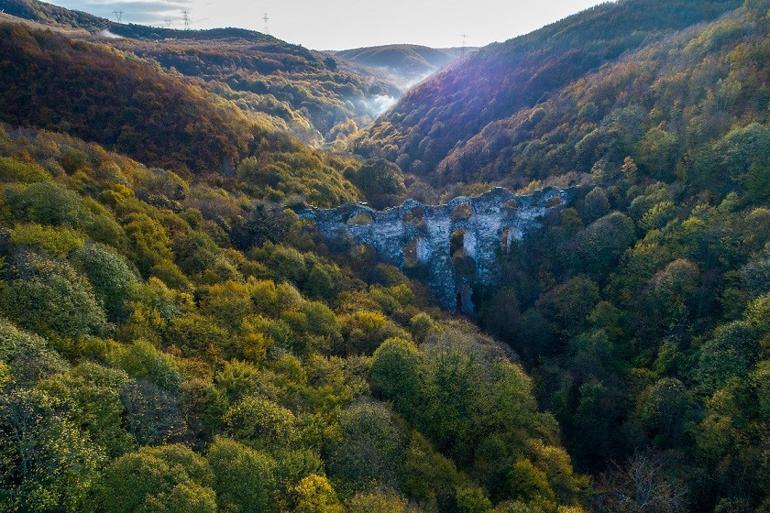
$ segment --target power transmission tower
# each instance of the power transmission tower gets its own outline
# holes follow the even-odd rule
[[[267,12],[265,12],[263,16],[264,26],[264,32],[265,34],[269,34],[269,28],[268,24],[270,20],[269,16]]]
[[[462,34],[461,35],[461,57],[464,57],[465,55],[467,45],[467,41],[468,35],[464,33]]]
[[[116,19],[117,23],[121,23],[124,12],[125,11],[119,10],[114,10],[113,13]]]
[[[164,24],[165,28],[170,28],[173,22],[172,18],[168,17],[166,18],[164,18]]]
[[[190,9],[186,9],[182,11],[183,16],[184,28],[186,30],[190,30]]]

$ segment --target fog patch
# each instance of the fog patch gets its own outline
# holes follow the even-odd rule
[[[372,97],[364,98],[363,103],[367,111],[369,111],[373,116],[378,116],[386,111],[396,104],[399,98],[388,95],[377,95]]]
[[[101,29],[97,34],[97,36],[106,39],[123,39],[123,37],[113,33],[107,29]]]

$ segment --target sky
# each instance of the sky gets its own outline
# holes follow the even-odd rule
[[[461,46],[464,33],[467,46],[482,46],[523,34],[599,3],[598,0],[299,0],[47,0],[55,4],[84,11],[115,20],[115,11],[122,11],[122,21],[183,29],[183,11],[188,9],[191,28],[205,28],[229,26],[265,31],[264,14],[268,15],[267,31],[272,35],[289,42],[320,50],[335,50],[398,43],[420,44],[435,47]]]

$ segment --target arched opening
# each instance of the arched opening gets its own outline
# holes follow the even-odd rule
[[[414,207],[405,213],[403,219],[404,223],[410,223],[417,226],[423,224],[424,220],[424,215],[425,213],[423,207]]]
[[[417,244],[417,240],[415,239],[410,241],[403,247],[403,251],[404,263],[407,266],[413,266],[418,263]]]
[[[461,229],[457,229],[452,232],[450,239],[450,256],[454,258],[459,258],[465,256],[464,244],[465,232]]]
[[[352,225],[371,225],[374,221],[372,215],[367,212],[360,212],[357,214],[352,216],[348,219],[347,224]]]
[[[456,312],[462,313],[468,315],[473,315],[475,310],[475,306],[472,299],[473,291],[471,287],[467,284],[463,284],[458,290],[456,297]]]
[[[510,247],[511,230],[510,227],[504,227],[500,235],[500,248],[503,253],[507,253]]]
[[[515,199],[511,199],[505,203],[503,207],[511,209],[516,209],[520,208],[520,206],[519,202]]]
[[[464,203],[459,205],[453,210],[452,215],[452,219],[456,221],[459,220],[465,220],[469,219],[472,215],[472,210],[469,204]]]

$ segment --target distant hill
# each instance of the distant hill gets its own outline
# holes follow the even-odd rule
[[[235,107],[189,81],[162,72],[150,64],[104,46],[71,39],[58,32],[37,30],[20,24],[2,23],[0,27],[0,113],[0,119],[13,125],[32,126],[67,132],[87,140],[97,141],[151,164],[213,169],[230,168],[246,153],[250,138],[250,123],[245,114]]]
[[[306,142],[317,145],[334,142],[338,137],[344,137],[367,125],[398,98],[401,90],[386,78],[362,69],[353,69],[343,66],[332,56],[304,48],[255,31],[231,28],[204,30],[177,30],[118,23],[85,13],[66,9],[34,0],[0,0],[0,8],[7,14],[48,26],[73,30],[68,36],[97,41],[157,62],[184,75],[201,79],[203,86],[220,96],[235,101],[243,110],[262,113],[270,117],[275,127],[290,131]]]
[[[402,44],[360,48],[340,51],[329,53],[358,65],[376,70],[390,77],[405,89],[441,69],[467,52],[475,50],[471,48],[464,49],[460,48],[436,49],[423,46]]]
[[[471,157],[464,162],[459,155],[473,138],[475,147],[490,142],[489,134],[481,135],[494,124],[510,118],[550,99],[606,66],[619,62],[631,53],[665,40],[678,32],[700,23],[711,21],[742,5],[742,0],[626,0],[600,5],[524,36],[488,46],[471,55],[463,62],[438,73],[412,90],[358,140],[357,150],[363,154],[383,156],[395,161],[406,170],[433,177],[438,173],[446,184],[460,177],[471,180],[481,177],[477,167],[481,163]],[[494,138],[496,145],[484,148],[484,154],[495,160],[500,173],[492,174],[496,178],[511,168],[511,145]],[[637,91],[637,101],[645,102],[645,91]],[[515,137],[527,137],[525,131]]]
[[[180,30],[132,24],[117,23],[110,20],[81,11],[74,10],[35,0],[0,0],[0,9],[9,15],[28,20],[67,28],[84,29],[90,31],[108,30],[112,33],[122,37],[148,39],[213,39],[236,38],[254,41],[281,41],[273,37],[256,31],[237,28],[220,28],[204,30]]]
[[[299,196],[313,204],[327,206],[359,198],[358,190],[342,175],[343,170],[359,165],[356,160],[348,157],[326,155],[309,148],[274,126],[269,117],[241,109],[237,104],[203,87],[200,80],[165,71],[156,64],[99,42],[70,37],[66,31],[42,29],[38,24],[0,21],[0,120],[13,126],[39,128],[68,134],[122,153],[148,165],[170,169],[189,177],[208,177],[219,183],[244,181],[253,195],[276,201]]]

